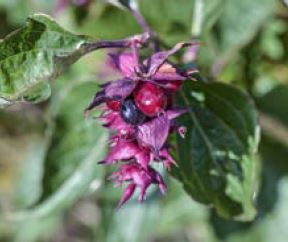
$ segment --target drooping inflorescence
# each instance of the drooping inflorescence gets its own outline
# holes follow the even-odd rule
[[[141,203],[145,198],[147,188],[152,184],[157,184],[161,192],[164,194],[166,190],[166,186],[162,177],[152,166],[153,162],[162,163],[166,169],[170,169],[171,165],[177,163],[169,153],[170,146],[167,142],[169,134],[176,131],[184,138],[185,128],[177,125],[174,119],[186,112],[186,108],[176,108],[174,101],[175,93],[180,89],[184,81],[188,79],[190,73],[179,70],[166,59],[184,47],[191,46],[193,43],[180,43],[170,50],[156,52],[149,57],[142,61],[139,55],[139,48],[143,46],[148,39],[143,35],[139,35],[121,42],[126,49],[124,52],[109,55],[114,66],[121,74],[123,78],[103,84],[100,92],[97,92],[92,102],[86,110],[86,112],[101,105],[102,113],[99,118],[105,127],[111,130],[110,145],[110,149],[106,158],[99,163],[104,164],[119,164],[119,170],[113,173],[111,177],[117,186],[121,186],[124,182],[128,184],[120,201],[118,207],[122,206],[126,201],[130,199],[137,187],[141,190],[139,200]]]

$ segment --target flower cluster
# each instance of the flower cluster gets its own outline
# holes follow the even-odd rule
[[[166,186],[161,175],[151,166],[153,162],[162,163],[166,169],[170,168],[172,164],[177,164],[169,153],[171,148],[167,142],[168,135],[172,132],[177,131],[183,138],[185,133],[185,128],[177,125],[174,119],[187,111],[183,108],[179,108],[175,107],[174,100],[175,93],[179,90],[183,82],[190,74],[179,70],[166,59],[182,48],[191,45],[191,43],[180,43],[170,50],[157,52],[143,61],[140,58],[138,52],[139,48],[142,44],[139,38],[132,38],[127,45],[132,50],[110,55],[113,66],[121,73],[122,79],[109,82],[102,85],[101,90],[97,92],[87,111],[101,105],[102,113],[99,117],[105,127],[112,131],[110,142],[110,151],[106,158],[99,163],[104,164],[120,164],[119,170],[113,173],[111,177],[117,186],[121,186],[124,182],[129,183],[120,201],[118,207],[122,206],[126,201],[130,199],[137,187],[141,190],[139,200],[141,203],[145,198],[147,188],[152,184],[157,184],[161,192],[164,194],[166,190]]]

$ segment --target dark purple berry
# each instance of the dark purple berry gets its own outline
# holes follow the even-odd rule
[[[139,125],[143,123],[145,121],[146,117],[137,107],[132,99],[127,99],[122,101],[120,110],[120,114],[123,120],[127,123],[133,125]]]

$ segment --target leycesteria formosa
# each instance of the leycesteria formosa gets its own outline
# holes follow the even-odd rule
[[[145,199],[146,191],[151,184],[157,184],[162,194],[166,193],[166,186],[160,173],[153,168],[153,163],[161,163],[165,168],[169,170],[171,166],[177,164],[169,153],[170,146],[167,142],[168,137],[171,132],[178,132],[183,138],[185,133],[185,128],[177,125],[175,119],[187,111],[184,107],[176,107],[174,101],[174,97],[176,93],[181,87],[184,81],[189,78],[190,71],[186,71],[180,70],[167,60],[169,56],[173,55],[182,48],[192,46],[194,43],[179,43],[173,48],[167,51],[156,51],[149,57],[143,60],[139,54],[141,47],[145,46],[148,40],[147,35],[143,34],[128,39],[124,41],[114,42],[112,47],[124,47],[126,50],[116,54],[114,53],[109,55],[113,65],[121,73],[122,78],[104,84],[99,92],[97,92],[92,102],[86,110],[86,113],[96,107],[101,106],[102,112],[99,118],[105,127],[111,130],[110,145],[110,149],[106,158],[99,163],[108,165],[117,164],[120,166],[118,171],[114,172],[111,177],[117,186],[121,186],[124,182],[128,184],[117,207],[121,206],[131,198],[136,188],[140,189],[139,201],[141,202]]]

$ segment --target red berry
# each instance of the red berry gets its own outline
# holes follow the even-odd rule
[[[120,101],[116,100],[110,100],[106,101],[106,103],[108,107],[109,108],[114,111],[119,111],[120,109]]]
[[[147,83],[143,84],[135,91],[134,96],[135,102],[138,108],[146,115],[150,117],[153,117],[166,108],[167,104],[167,97],[163,89],[151,83]]]

